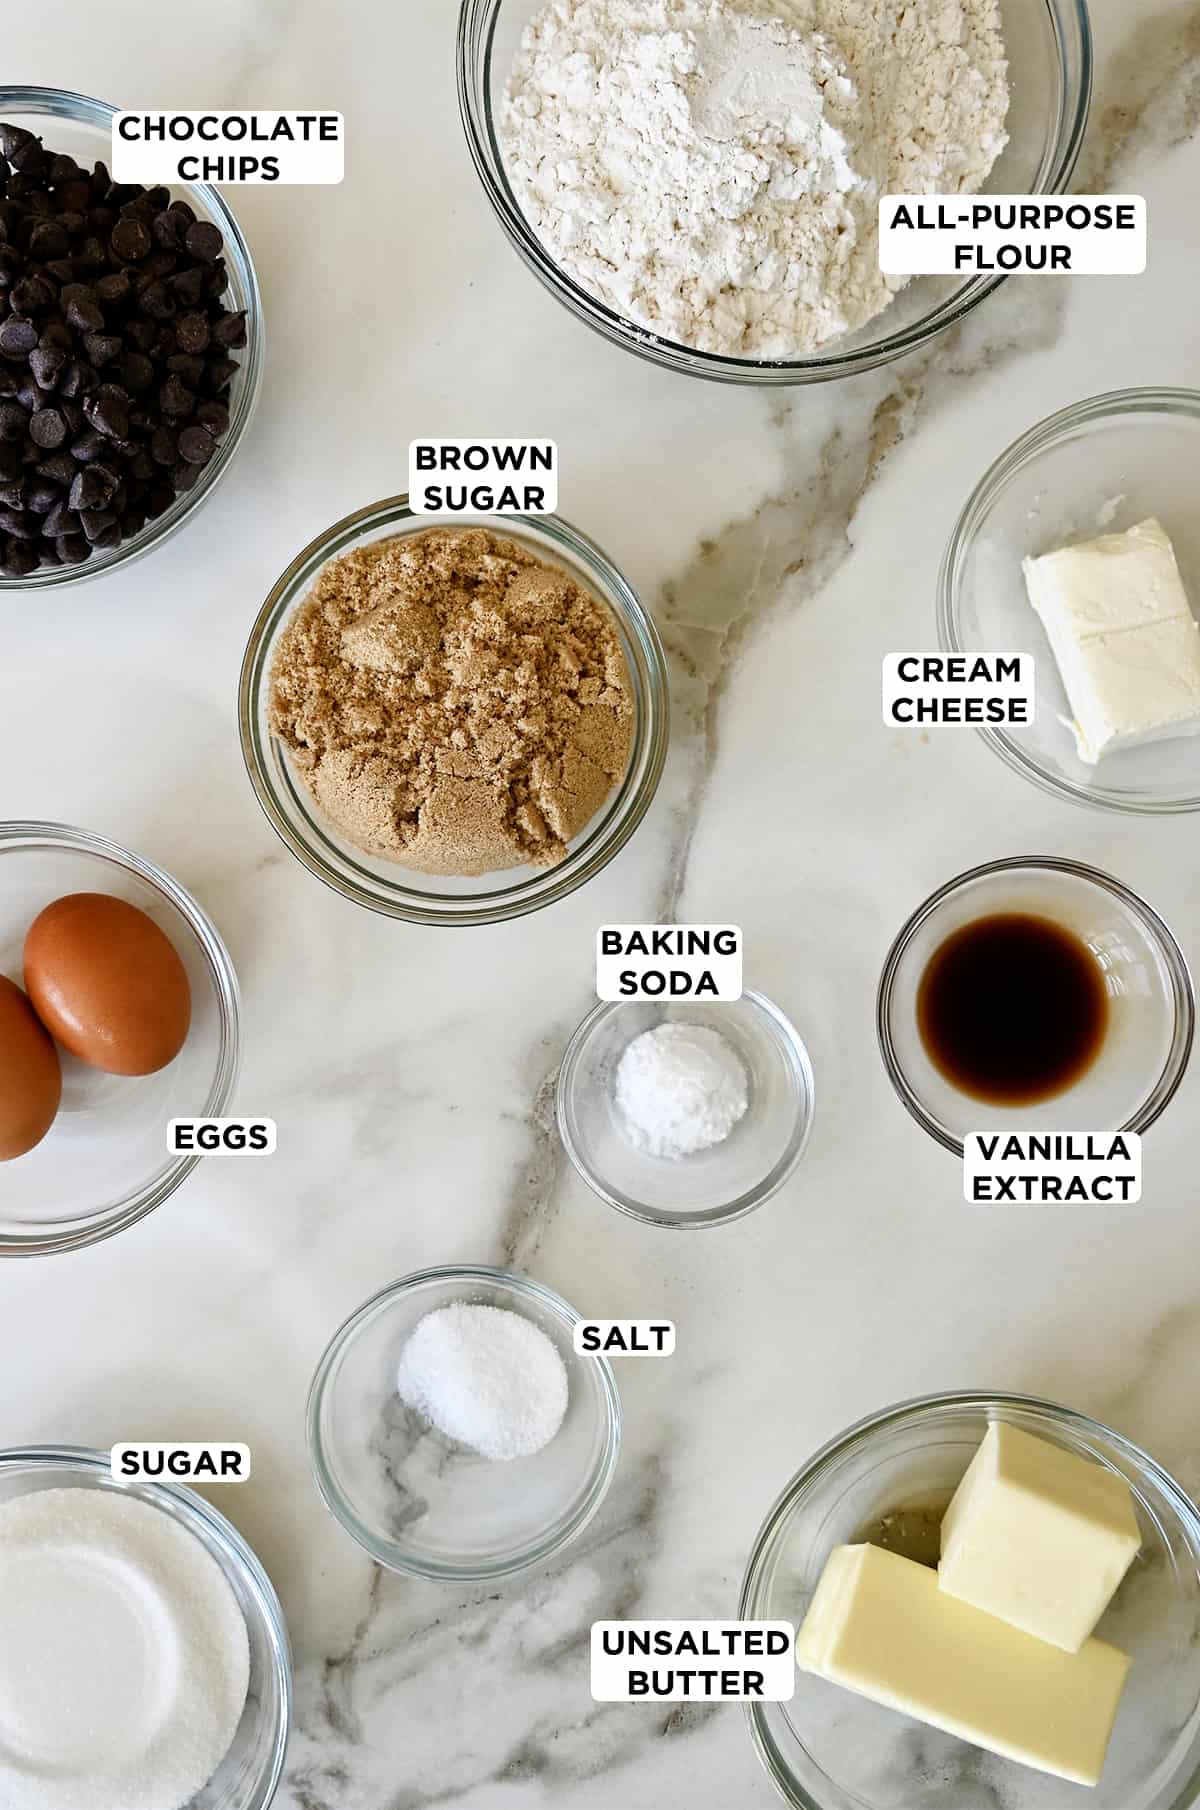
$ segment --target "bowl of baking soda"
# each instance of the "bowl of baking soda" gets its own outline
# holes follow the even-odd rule
[[[792,1174],[806,1146],[814,1109],[814,1075],[804,1042],[783,1013],[765,997],[746,990],[736,1002],[662,1004],[631,1001],[600,1003],[581,1024],[567,1049],[558,1079],[555,1113],[564,1147],[582,1177],[607,1203],[636,1218],[667,1227],[708,1227],[742,1217],[774,1195]]]
[[[0,1803],[8,1810],[267,1810],[279,1785],[290,1726],[291,1666],[288,1638],[279,1601],[261,1565],[228,1521],[195,1492],[176,1484],[113,1480],[107,1454],[70,1447],[38,1447],[0,1452]]]
[[[574,1332],[582,1317],[554,1292],[530,1278],[486,1266],[445,1266],[418,1272],[389,1286],[361,1306],[337,1331],[318,1365],[308,1400],[308,1435],[315,1480],[330,1511],[377,1562],[393,1570],[452,1582],[501,1577],[545,1559],[576,1538],[597,1511],[615,1470],[620,1440],[620,1403],[611,1368],[602,1356],[575,1352]]]

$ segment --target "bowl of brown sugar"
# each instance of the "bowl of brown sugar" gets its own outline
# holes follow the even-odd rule
[[[251,632],[241,674],[240,723],[246,766],[260,802],[278,835],[310,871],[348,898],[387,915],[424,923],[488,923],[523,914],[563,898],[606,864],[633,833],[653,798],[667,750],[669,708],[663,652],[652,622],[629,583],[597,546],[557,516],[471,516],[443,525],[412,515],[404,496],[374,504],[338,522],[303,549],[272,589]]]

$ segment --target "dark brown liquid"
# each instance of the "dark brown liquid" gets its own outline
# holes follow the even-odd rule
[[[1051,920],[1027,914],[1009,913],[986,916],[966,925],[945,940],[930,959],[918,988],[917,1013],[919,1032],[931,1061],[954,1087],[976,1099],[1000,1105],[1032,1104],[1052,1097],[1073,1084],[1093,1062],[1104,1040],[1109,1009],[1103,973],[1092,951],[1072,933]]]

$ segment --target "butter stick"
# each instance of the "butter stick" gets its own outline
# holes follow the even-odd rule
[[[1002,1756],[1080,1784],[1099,1782],[1129,1660],[1115,1648],[1092,1637],[1076,1655],[1034,1638],[940,1591],[936,1572],[880,1547],[840,1545],[831,1552],[797,1640],[798,1664],[875,1701]]]
[[[1129,1487],[1123,1478],[1101,1465],[1007,1423],[993,1422],[954,1495],[942,1523],[939,1579],[942,1590],[1069,1652],[1076,1652],[1093,1631],[1140,1547],[1140,1534]]]

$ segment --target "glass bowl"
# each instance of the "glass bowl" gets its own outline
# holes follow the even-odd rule
[[[244,758],[254,790],[276,833],[308,870],[346,898],[391,917],[427,924],[488,924],[525,914],[562,899],[602,869],[625,844],[648,810],[663,769],[669,733],[669,700],[664,657],[655,626],[632,588],[597,546],[557,516],[457,516],[446,522],[413,515],[403,495],[380,501],[340,520],[305,546],[274,586],[251,631],[241,673],[239,717]],[[322,567],[333,557],[374,541],[418,535],[438,526],[489,528],[561,568],[607,608],[617,630],[629,670],[634,700],[633,744],[625,777],[570,847],[566,859],[551,868],[520,867],[475,878],[424,874],[357,849],[324,819],[269,723],[271,667],[281,634]]]
[[[1191,478],[1200,457],[1200,392],[1180,389],[1130,389],[1097,396],[1056,413],[1024,434],[988,469],[963,508],[943,557],[938,590],[938,631],[942,648],[954,652],[1023,652],[1035,658],[1036,718],[1030,726],[979,729],[984,740],[1008,765],[1046,791],[1075,802],[1133,813],[1167,814],[1200,809],[1200,735],[1114,752],[1092,767],[1080,760],[1068,722],[1071,713],[1048,638],[1029,601],[1021,569],[1022,559],[1105,533],[1120,533],[1152,514],[1161,519],[1173,542],[1183,580],[1195,607],[1200,607],[1200,530]]]
[[[685,1228],[719,1225],[743,1217],[778,1192],[798,1164],[810,1132],[814,1108],[814,1078],[808,1053],[798,1033],[780,1010],[761,995],[746,990],[737,1002],[664,1004],[630,1001],[601,1003],[581,1022],[564,1056],[557,1083],[556,1110],[559,1131],[568,1156],[584,1180],[606,1202],[633,1217],[661,1226]],[[749,1079],[748,1110],[722,1143],[683,1159],[658,1157],[636,1147],[622,1129],[614,1095],[615,1070],[625,1049],[634,1038],[664,1021],[705,1025],[723,1035],[738,1050]]]
[[[1133,1492],[1143,1547],[1097,1631],[1133,1657],[1102,1782],[1088,1790],[986,1753],[798,1669],[790,1703],[756,1704],[748,1710],[753,1740],[778,1793],[797,1810],[1025,1810],[1180,1810],[1195,1803],[1200,1779],[1200,1515],[1181,1488],[1154,1461],[1120,1435],[1066,1408],[1022,1396],[968,1392],[931,1396],[896,1406],[855,1425],[813,1456],[786,1487],[759,1531],[744,1578],[739,1616],[746,1619],[781,1618],[800,1625],[830,1550],[837,1544],[879,1539],[883,1520],[909,1510],[912,1526],[937,1521],[992,1419],[1002,1419],[1123,1475]]]
[[[264,328],[261,295],[249,248],[221,192],[208,184],[168,184],[174,196],[185,199],[200,218],[215,223],[222,232],[229,279],[227,299],[230,310],[246,310],[247,345],[235,354],[239,367],[233,378],[229,398],[230,426],[192,489],[178,495],[168,510],[112,549],[95,549],[87,560],[75,566],[42,567],[20,580],[0,574],[0,594],[77,583],[138,559],[173,535],[213,492],[232,462],[257,402],[264,363]],[[73,92],[35,86],[0,85],[0,121],[21,126],[44,138],[49,149],[74,156],[82,165],[100,160],[111,168],[111,123],[117,107]]]
[[[1116,879],[1080,863],[1056,857],[1020,857],[996,861],[961,874],[938,889],[905,923],[888,954],[878,991],[876,1028],[887,1073],[907,1110],[942,1146],[961,1155],[967,1133],[1030,1131],[1144,1132],[1162,1114],[1182,1079],[1191,1050],[1195,1014],[1192,984],[1185,957],[1169,928],[1145,901]],[[975,918],[1009,911],[1048,917],[1074,933],[1091,949],[1103,972],[1108,1000],[1108,1028],[1097,1057],[1072,1086],[1035,1105],[997,1106],[973,1098],[955,1088],[931,1062],[918,1031],[916,1007],[917,992],[928,961],[948,936]]]
[[[183,1050],[169,1066],[147,1077],[119,1077],[86,1066],[62,1051],[63,1091],[60,1113],[43,1141],[24,1156],[0,1165],[0,1257],[37,1255],[77,1248],[123,1231],[165,1200],[196,1167],[198,1155],[174,1156],[167,1151],[167,1122],[175,1116],[219,1116],[226,1110],[237,1077],[240,1055],[239,991],[232,962],[213,924],[194,899],[172,878],[146,860],[95,834],[61,825],[19,822],[0,825],[0,972],[21,983],[23,938],[41,908],[67,893],[83,891],[111,892],[144,910],[169,937],[187,969],[192,993],[192,1024]]]
[[[550,1289],[528,1278],[486,1266],[445,1266],[421,1271],[388,1286],[361,1306],[338,1330],[319,1363],[308,1398],[308,1438],[316,1482],[330,1511],[377,1563],[396,1571],[447,1581],[489,1580],[518,1571],[556,1553],[588,1526],[616,1471],[621,1423],[619,1396],[609,1363],[602,1357],[574,1353],[573,1330],[581,1316]],[[567,1416],[555,1438],[538,1453],[509,1461],[490,1461],[448,1440],[402,1402],[395,1387],[402,1348],[420,1320],[436,1309],[464,1302],[508,1309],[526,1317],[555,1344],[569,1376]]]
[[[249,1638],[250,1674],[246,1705],[230,1749],[209,1783],[180,1810],[266,1810],[275,1796],[281,1779],[292,1716],[292,1671],[288,1635],[279,1599],[261,1564],[230,1522],[201,1496],[180,1484],[112,1479],[108,1453],[76,1447],[36,1446],[0,1452],[0,1503],[44,1489],[70,1487],[106,1490],[132,1497],[168,1515],[203,1545],[228,1582],[244,1617]]]
[[[512,61],[525,27],[543,0],[462,0],[458,31],[458,83],[460,107],[470,151],[487,198],[516,251],[541,282],[563,305],[610,341],[670,370],[731,383],[784,385],[832,379],[871,369],[920,347],[957,322],[1004,281],[1000,276],[913,279],[884,312],[861,329],[804,358],[789,361],[722,357],[667,340],[617,314],[566,275],[552,259],[529,224],[508,180],[496,124]],[[1085,0],[999,0],[1010,68],[1009,142],[984,187],[984,193],[1055,193],[1068,188],[1085,130],[1092,80],[1092,48]]]

